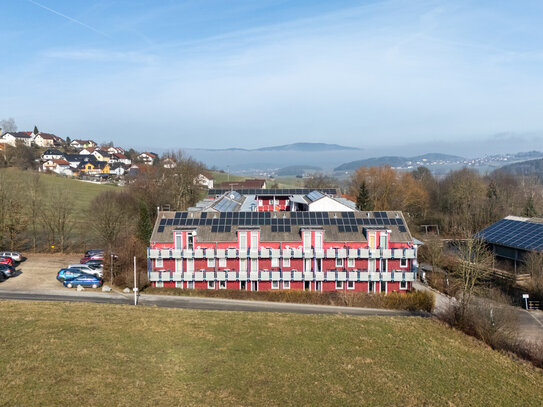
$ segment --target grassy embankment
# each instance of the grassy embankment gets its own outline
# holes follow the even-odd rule
[[[376,406],[409,405],[539,406],[543,404],[543,373],[494,351],[475,340],[428,319],[416,318],[362,317],[198,311],[90,304],[23,302],[2,301],[0,317],[0,375],[2,382],[0,405],[261,405],[367,405]]]

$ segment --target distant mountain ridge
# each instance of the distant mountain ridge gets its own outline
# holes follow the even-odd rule
[[[344,146],[336,144],[320,143],[312,143],[300,142],[290,144],[275,146],[264,147],[253,149],[236,148],[218,149],[200,149],[198,150],[211,151],[245,151],[249,152],[253,151],[287,151],[310,152],[335,151],[346,150],[359,150],[359,148],[353,147]]]
[[[530,160],[514,163],[503,166],[495,171],[503,171],[515,175],[534,176],[543,181],[543,158]]]
[[[376,157],[353,161],[342,164],[334,169],[336,171],[345,171],[354,170],[361,167],[371,167],[388,165],[394,167],[406,167],[418,162],[421,163],[428,161],[430,162],[435,161],[449,161],[451,162],[464,160],[464,158],[459,156],[451,155],[440,153],[428,153],[412,157],[392,156],[388,156]]]

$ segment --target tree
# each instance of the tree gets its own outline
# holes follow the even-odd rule
[[[137,226],[136,231],[136,237],[144,243],[148,244],[150,240],[152,233],[153,229],[153,225],[151,222],[149,211],[146,204],[144,202],[140,202],[139,207],[139,217]]]
[[[111,252],[113,247],[117,240],[122,234],[129,235],[133,232],[133,227],[135,216],[134,210],[135,206],[134,198],[129,193],[125,192],[106,191],[94,198],[89,209],[89,218],[92,219],[90,225],[91,229],[102,243],[106,246],[107,250]]]
[[[0,177],[0,229],[3,237],[7,238],[10,250],[17,248],[21,242],[23,235],[27,228],[28,222],[28,216],[26,212],[26,198],[24,195],[24,189],[19,187],[21,180],[16,174],[8,178],[1,174]]]
[[[10,132],[16,132],[17,130],[17,126],[13,117],[12,118],[6,119],[0,120],[0,129],[1,129],[3,133]]]
[[[530,283],[531,289],[543,297],[543,253],[541,252],[532,251],[528,253],[524,259],[524,263],[522,268],[523,272],[530,274]]]
[[[74,219],[73,198],[66,188],[59,188],[50,191],[42,207],[41,216],[42,222],[46,228],[49,234],[49,242],[51,246],[55,246],[59,248],[61,252],[64,252],[68,238],[74,226]]]
[[[319,173],[309,174],[308,178],[304,182],[304,187],[306,188],[318,190],[324,188],[332,188],[336,187],[337,180],[332,177]]]
[[[369,211],[373,210],[373,207],[371,201],[370,195],[365,181],[362,181],[360,185],[359,191],[357,196],[356,205],[357,209],[361,211]]]
[[[535,207],[533,197],[530,195],[527,200],[523,211],[523,216],[530,217],[536,217],[537,213]]]
[[[36,125],[34,127],[33,134],[35,134],[35,135],[39,133],[39,131]]]
[[[454,269],[454,273],[458,278],[460,282],[460,297],[459,299],[460,323],[464,322],[472,299],[479,283],[492,272],[493,256],[482,240],[473,238],[469,238],[460,240],[456,243],[456,248],[458,255],[458,259]]]
[[[35,173],[28,179],[26,189],[28,196],[27,202],[30,228],[32,236],[32,243],[33,251],[36,252],[39,227],[39,218],[43,202],[42,201],[42,194],[40,180],[40,174]]]

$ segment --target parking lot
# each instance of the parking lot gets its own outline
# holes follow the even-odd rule
[[[15,277],[10,278],[0,283],[0,289],[19,290],[23,291],[36,290],[60,289],[62,286],[56,279],[57,272],[62,268],[70,264],[79,263],[81,255],[73,254],[68,255],[60,254],[25,254],[27,257],[26,261],[21,262],[16,268],[17,272]]]

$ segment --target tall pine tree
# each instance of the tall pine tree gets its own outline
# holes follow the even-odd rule
[[[360,185],[356,203],[357,209],[361,211],[368,211],[373,210],[373,206],[370,195],[369,191],[365,182],[364,180]]]
[[[153,226],[150,220],[149,212],[147,206],[144,202],[141,202],[139,209],[139,218],[137,226],[136,234],[137,238],[141,240],[143,243],[148,244],[152,234]]]
[[[536,209],[535,208],[534,201],[532,196],[529,196],[527,200],[526,204],[524,208],[523,215],[527,217],[536,217],[537,215]]]

